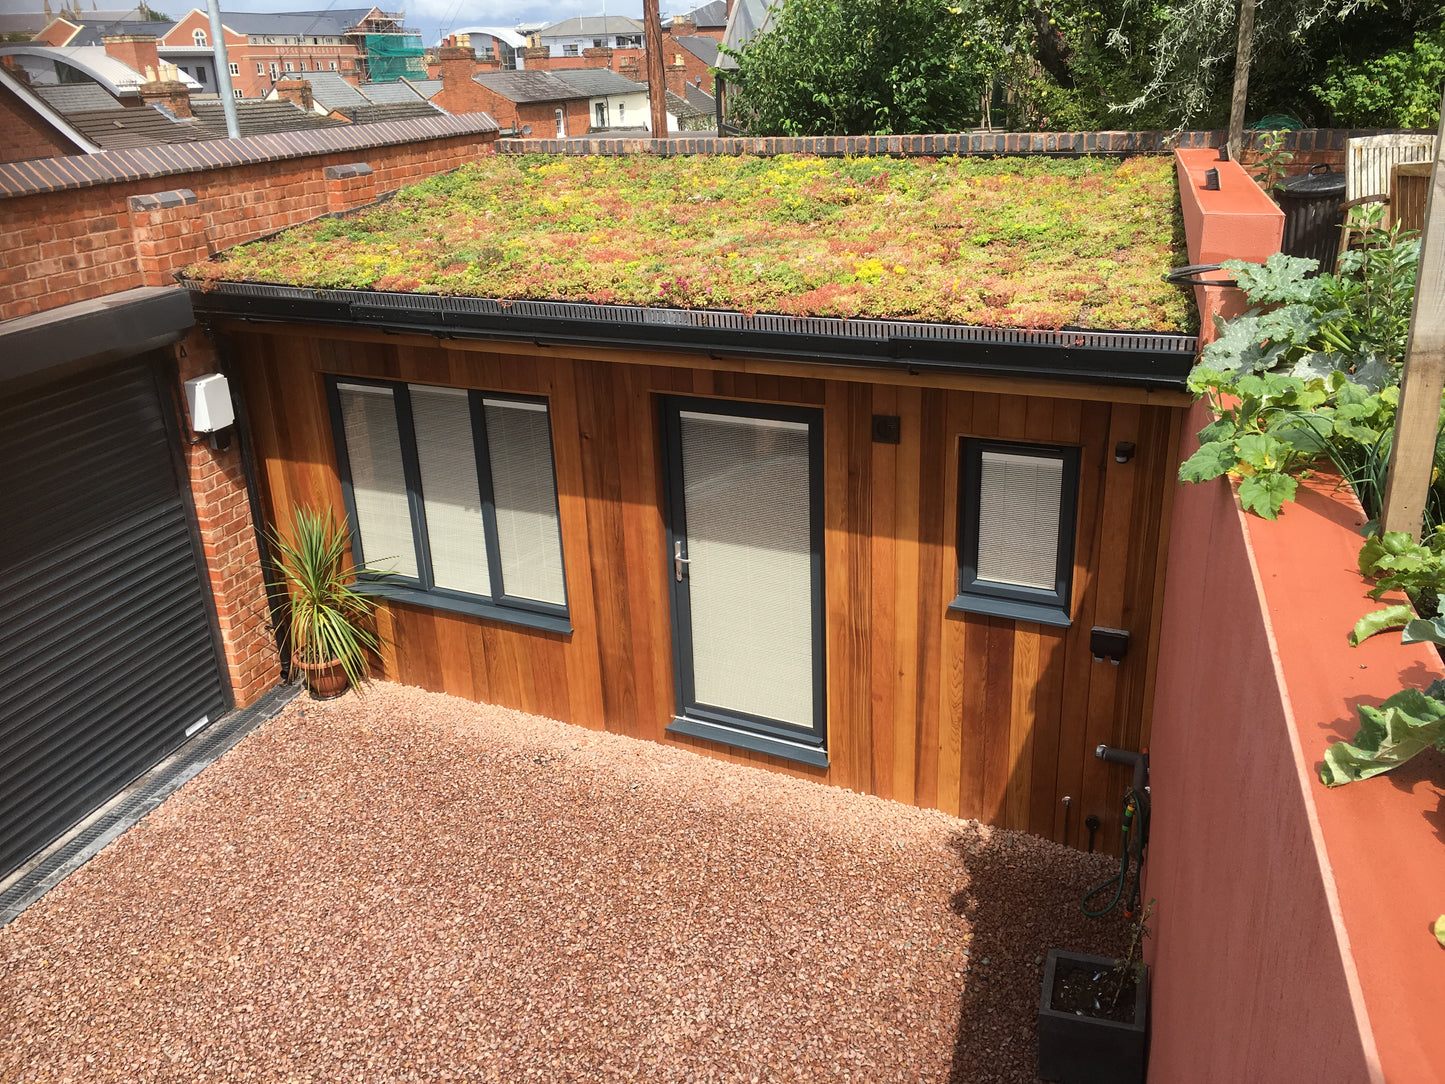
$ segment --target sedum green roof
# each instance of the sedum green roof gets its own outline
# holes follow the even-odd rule
[[[1161,274],[1185,261],[1174,168],[1169,157],[1055,160],[1020,158],[615,157],[493,155],[400,191],[393,199],[354,214],[311,222],[188,269],[190,278],[513,299],[559,300],[826,316],[918,320],[999,327],[1191,331],[1196,317],[1187,291],[1161,282]]]

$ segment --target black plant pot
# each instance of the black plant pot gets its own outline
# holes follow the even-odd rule
[[[1055,1006],[1056,978],[1069,971],[1076,982],[1099,974],[1100,1002],[1105,1004],[1113,997],[1117,960],[1051,949],[1048,954],[1042,985],[1038,1022],[1039,1053],[1038,1074],[1041,1079],[1062,1084],[1142,1084],[1145,1078],[1148,1011],[1148,976],[1146,968],[1122,1014],[1128,1018],[1122,1021],[1087,1015]]]

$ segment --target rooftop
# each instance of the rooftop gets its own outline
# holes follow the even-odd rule
[[[565,101],[589,97],[588,92],[577,88],[558,77],[556,73],[541,70],[516,70],[496,72],[481,72],[473,76],[475,81],[506,100],[517,103]]]
[[[640,34],[644,32],[643,24],[636,20],[622,16],[596,16],[592,17],[574,17],[547,26],[538,31],[539,38],[555,38],[581,36],[596,34],[613,35],[617,34],[628,35]]]
[[[933,159],[692,156],[671,158],[495,155],[401,191],[393,201],[347,217],[312,222],[188,269],[193,278],[332,288],[838,317],[866,317],[1029,329],[1075,328],[1175,332],[1192,330],[1195,317],[1189,294],[1160,280],[1162,272],[1185,261],[1174,168],[1171,159]]]

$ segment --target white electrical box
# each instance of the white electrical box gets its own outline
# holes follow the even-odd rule
[[[220,373],[213,373],[185,381],[185,388],[192,429],[197,433],[213,433],[234,425],[234,413],[227,380]]]

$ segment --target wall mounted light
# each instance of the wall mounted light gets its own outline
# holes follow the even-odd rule
[[[1095,662],[1102,662],[1106,658],[1115,665],[1119,665],[1127,653],[1130,639],[1129,631],[1095,625],[1090,631],[1090,650]]]
[[[1135,443],[1130,441],[1121,441],[1116,444],[1114,451],[1115,461],[1121,464],[1129,462],[1134,457],[1136,449]]]

